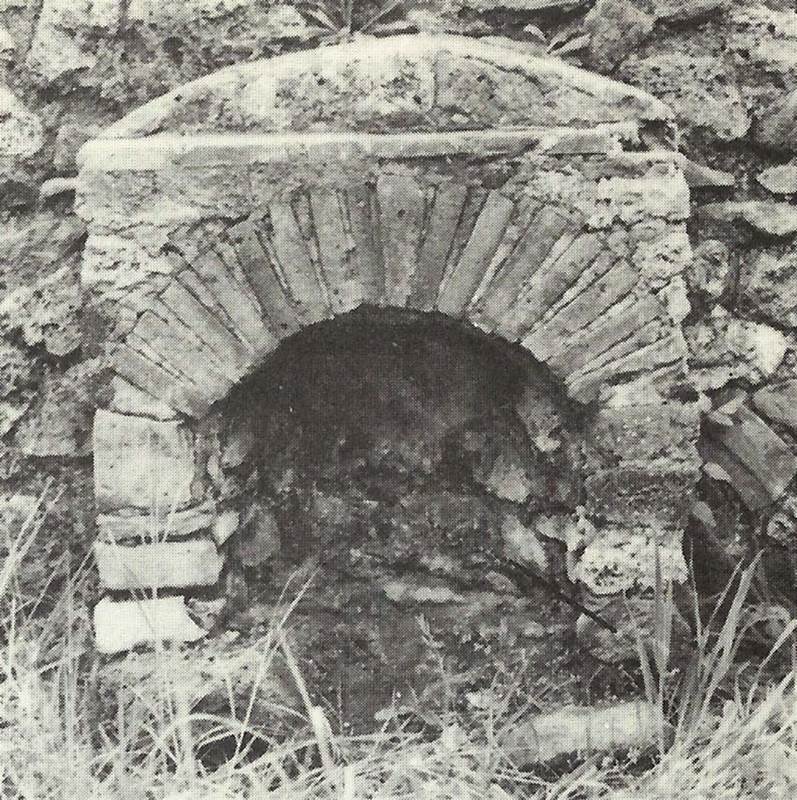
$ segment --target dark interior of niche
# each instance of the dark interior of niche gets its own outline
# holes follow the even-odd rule
[[[426,651],[416,615],[428,615],[456,649],[475,641],[473,629],[498,628],[510,605],[520,629],[530,608],[497,573],[494,560],[502,557],[504,526],[531,524],[536,514],[571,512],[580,501],[580,452],[585,410],[570,404],[548,370],[519,348],[436,315],[363,308],[332,321],[317,324],[284,341],[259,371],[240,386],[218,411],[228,426],[249,426],[250,458],[239,467],[248,486],[243,515],[253,523],[232,542],[228,580],[238,587],[230,626],[248,632],[265,621],[288,577],[300,568],[314,574],[312,585],[295,613],[295,622],[319,672],[310,684],[339,692],[343,680],[354,709],[383,702],[394,682],[416,673]],[[540,399],[540,421],[555,413],[561,446],[553,452],[538,448],[516,407],[529,384]],[[546,626],[568,610],[551,607],[552,599],[541,595],[531,604]],[[395,597],[420,588],[432,602],[407,603]],[[357,676],[368,685],[366,701],[357,690]],[[444,602],[455,594],[459,603]]]

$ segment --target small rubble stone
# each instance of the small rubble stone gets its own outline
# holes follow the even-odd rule
[[[714,300],[718,299],[726,290],[730,274],[730,255],[728,247],[723,241],[711,239],[699,243],[694,249],[694,257],[691,263],[687,267],[684,273],[690,290],[694,292],[699,292]]]
[[[93,53],[83,49],[77,35],[79,29],[86,30],[88,21],[75,4],[69,0],[43,0],[35,32],[26,60],[28,67],[45,82],[49,83],[69,74],[90,69],[96,65],[97,59]]]
[[[250,508],[242,537],[236,544],[236,555],[241,564],[245,567],[257,567],[273,558],[279,552],[281,540],[279,525],[272,511],[260,501]]]
[[[629,54],[635,51],[653,30],[655,18],[641,9],[629,0],[599,0],[586,16],[583,23],[583,30],[590,34],[589,49],[589,63],[601,71],[609,71],[619,63]]]
[[[733,64],[719,57],[708,48],[693,53],[689,47],[678,48],[671,37],[662,37],[641,56],[631,55],[620,67],[620,77],[645,88],[672,107],[679,121],[690,128],[708,130],[720,140],[729,141],[740,139],[747,134],[751,123]]]
[[[730,6],[730,0],[655,0],[653,5],[655,18],[662,21],[682,23],[688,21],[700,19],[725,11]]]
[[[535,529],[527,527],[521,523],[517,516],[511,514],[504,517],[502,524],[501,531],[504,543],[504,553],[512,559],[521,563],[531,565],[541,572],[546,574],[549,570],[549,566],[547,552]]]
[[[788,247],[759,249],[746,254],[742,263],[739,280],[739,304],[740,308],[781,328],[797,328],[797,247],[790,243]]]
[[[8,397],[13,392],[26,386],[31,378],[33,369],[33,362],[23,350],[7,341],[0,341],[0,398]]]
[[[83,457],[91,452],[91,420],[102,375],[103,364],[99,358],[83,361],[61,374],[50,373],[39,387],[37,402],[15,431],[14,442],[20,452],[36,457],[59,456]]]
[[[42,148],[44,141],[44,135],[42,123],[37,115],[25,108],[21,101],[6,87],[0,86],[0,158],[7,159],[15,158],[22,159],[30,157],[38,153]]]
[[[12,35],[5,27],[0,26],[0,60],[12,59],[16,51],[16,44]]]
[[[522,503],[528,498],[534,487],[523,464],[510,460],[503,454],[499,454],[485,479],[485,487],[497,497],[513,502]]]
[[[232,535],[238,531],[240,523],[240,515],[238,511],[231,509],[227,509],[218,515],[213,526],[213,536],[216,543],[220,546],[229,539]]]
[[[778,237],[792,236],[797,233],[797,207],[788,203],[770,200],[752,201],[731,201],[707,204],[700,207],[699,213],[709,219],[725,222],[743,221],[758,231],[769,236]]]
[[[762,418],[743,405],[734,412],[731,425],[713,423],[710,415],[705,424],[709,436],[728,450],[766,489],[772,499],[778,499],[797,473],[797,457],[792,451],[791,447],[772,430]]]
[[[774,422],[786,425],[797,432],[797,380],[790,380],[780,383],[766,386],[756,391],[753,397],[753,403],[757,410]]]
[[[505,738],[503,745],[509,758],[518,765],[526,766],[537,763],[545,763],[574,752],[646,750],[654,744],[661,725],[661,712],[654,705],[641,702],[628,701],[601,708],[569,706],[522,720],[513,725]]]
[[[693,324],[684,326],[684,333],[689,349],[690,381],[700,391],[720,388],[732,380],[741,378],[757,383],[773,374],[783,360],[788,347],[787,337],[780,331],[766,324],[752,322],[735,317],[720,306],[715,306],[709,316]]]
[[[223,617],[229,602],[228,597],[221,597],[207,600],[193,597],[187,600],[187,607],[190,615],[203,629],[209,633],[213,632]]]
[[[112,654],[128,651],[139,645],[153,645],[158,642],[169,641],[177,643],[188,643],[197,641],[205,636],[206,632],[189,617],[182,595],[151,599],[116,601],[106,597],[99,601],[94,609],[95,644],[99,653]]]
[[[758,123],[755,134],[756,138],[760,143],[780,150],[793,152],[797,150],[797,139],[793,133],[797,128],[797,89],[783,97],[779,97],[772,108],[768,112]]]
[[[599,596],[614,595],[636,587],[649,588],[655,586],[656,581],[655,566],[657,549],[663,580],[681,583],[686,579],[688,572],[682,548],[680,531],[673,531],[665,533],[650,528],[624,529],[617,526],[598,530],[594,540],[587,545],[575,565],[571,579],[581,581],[588,590]]]
[[[756,179],[766,190],[775,195],[788,195],[797,194],[797,159],[784,164],[768,168],[759,174]]]

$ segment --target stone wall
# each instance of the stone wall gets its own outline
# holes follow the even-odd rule
[[[784,2],[577,0],[476,1],[408,4],[380,17],[378,4],[356,6],[352,25],[374,34],[448,31],[503,42],[523,53],[554,55],[651,92],[676,111],[683,170],[691,189],[690,241],[695,256],[684,272],[689,302],[679,310],[690,355],[690,381],[700,394],[705,423],[700,448],[706,464],[694,532],[699,543],[715,540],[713,559],[751,545],[760,520],[774,554],[793,546],[797,499],[793,478],[797,470],[794,405],[797,389],[795,256],[797,169],[790,152],[797,115],[797,13]],[[83,221],[74,212],[74,182],[77,149],[139,104],[226,65],[306,47],[344,35],[347,22],[333,5],[274,4],[246,1],[196,2],[9,0],[0,6],[0,57],[5,75],[0,122],[2,317],[0,412],[4,511],[12,526],[25,516],[48,475],[67,485],[69,500],[39,543],[49,558],[66,546],[79,556],[93,539],[94,492],[88,477],[92,468],[91,420],[95,409],[110,404],[108,360],[101,343],[109,337],[107,315],[85,299],[79,278],[81,260],[92,262]],[[467,127],[483,86],[464,83],[448,108]],[[667,130],[645,131],[647,148],[669,145]],[[616,496],[619,481],[595,492]]]

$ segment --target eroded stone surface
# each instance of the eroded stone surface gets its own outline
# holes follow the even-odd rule
[[[191,434],[182,423],[174,421],[156,421],[141,417],[133,417],[101,410],[96,413],[94,424],[95,481],[98,506],[102,511],[130,507],[134,508],[183,509],[192,501],[192,483],[195,477],[193,442]]]
[[[787,339],[782,332],[768,325],[740,319],[731,315],[720,306],[716,306],[708,316],[693,324],[685,326],[684,331],[689,350],[691,382],[699,389],[718,389],[734,379],[741,377],[757,383],[772,375],[782,361],[788,347]]]
[[[639,586],[646,587],[655,586],[656,580],[655,566],[657,550],[663,579],[667,581],[683,582],[687,574],[687,568],[682,549],[680,532],[670,532],[664,535],[656,528],[624,528],[619,526],[602,529],[595,536],[594,540],[588,543],[574,568],[572,577],[581,581],[595,595],[613,595]]]
[[[168,128],[185,133],[208,129],[205,120],[212,119],[214,129],[222,130],[242,124],[249,130],[308,130],[331,124],[338,129],[383,130],[402,126],[439,125],[442,129],[539,124],[577,124],[635,118],[665,119],[670,115],[666,107],[647,95],[609,80],[594,78],[553,61],[544,63],[514,51],[441,35],[433,37],[423,35],[389,40],[359,40],[354,51],[349,44],[325,49],[322,63],[318,53],[290,55],[272,63],[257,62],[209,76],[141,108],[107,131],[112,137],[139,136]],[[489,117],[476,120],[450,110],[454,100]],[[480,82],[484,93],[492,92],[490,105],[481,106],[471,95]],[[556,103],[544,104],[541,98],[556,93]],[[197,114],[196,105],[200,99],[206,106],[200,119]],[[231,87],[235,85],[237,100],[227,96]]]
[[[37,115],[26,109],[22,102],[6,87],[2,86],[0,90],[0,155],[3,159],[16,158],[20,159],[33,156],[42,148],[44,132],[42,124]]]

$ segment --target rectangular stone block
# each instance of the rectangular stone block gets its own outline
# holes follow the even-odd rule
[[[202,291],[197,276],[191,270],[183,270],[166,288],[159,297],[160,302],[185,324],[191,325],[196,334],[210,349],[214,353],[213,364],[223,365],[223,373],[234,383],[240,379],[251,364],[251,354],[241,340],[232,333],[222,322],[223,312],[220,308],[216,313],[201,302],[191,288],[192,283],[196,291]]]
[[[734,414],[733,419],[734,424],[729,426],[712,423],[709,416],[707,423],[707,432],[711,438],[720,443],[731,453],[764,485],[772,499],[779,497],[797,474],[797,458],[788,444],[782,439],[757,415],[742,405]]]
[[[544,314],[541,320],[524,339],[524,347],[535,353],[539,352],[539,359],[544,360],[565,348],[572,335],[593,323],[629,294],[638,282],[638,273],[630,263],[608,251],[601,254],[572,289],[565,292],[563,298]]]
[[[204,294],[210,294],[224,311],[234,332],[248,347],[252,352],[260,354],[269,352],[275,348],[277,343],[264,321],[262,311],[247,287],[240,284],[231,273],[230,269],[218,251],[209,251],[193,261],[191,267],[198,277],[205,290]]]
[[[725,447],[706,436],[702,436],[698,442],[698,449],[704,462],[719,465],[730,477],[731,484],[749,510],[756,511],[771,505],[772,499],[766,487]]]
[[[272,330],[279,337],[284,337],[299,330],[301,325],[297,315],[297,311],[287,293],[287,287],[281,283],[274,255],[269,253],[265,225],[264,221],[254,222],[250,219],[228,229],[228,236],[235,250],[239,262],[264,312],[270,321]]]
[[[671,328],[662,331],[658,323],[651,323],[626,344],[622,344],[610,350],[600,364],[591,363],[586,369],[568,377],[566,381],[570,398],[580,402],[591,402],[598,394],[602,386],[619,376],[644,372],[654,381],[662,379],[667,374],[672,375],[681,372],[686,356],[686,345],[679,329]]]
[[[674,467],[667,461],[660,464],[618,467],[599,470],[587,476],[585,480],[586,500],[585,505],[587,513],[608,521],[624,525],[635,524],[649,524],[681,529],[686,522],[691,505],[693,489],[699,477],[698,467]]]
[[[598,469],[636,462],[643,463],[665,458],[675,463],[697,464],[698,456],[694,444],[698,437],[700,422],[700,412],[695,403],[668,402],[654,405],[625,406],[618,408],[604,407],[599,410],[586,438],[587,469]]]
[[[98,410],[95,415],[93,435],[95,494],[98,507],[101,512],[124,508],[155,509],[183,509],[191,504],[195,468],[193,436],[187,426],[177,421],[162,421]]]
[[[787,426],[793,430],[797,430],[797,380],[788,380],[788,381],[759,389],[753,396],[753,402],[757,410],[773,421]]]
[[[560,238],[562,248],[553,248],[547,260],[527,279],[518,286],[517,299],[507,310],[499,326],[501,332],[513,339],[518,339],[532,328],[549,308],[574,284],[580,275],[592,265],[605,250],[605,237],[596,233],[574,234]]]
[[[353,248],[352,255],[358,262],[357,270],[363,287],[363,299],[365,303],[376,304],[383,298],[385,287],[385,271],[378,224],[379,211],[376,198],[376,187],[372,182],[348,188],[345,193],[345,202],[351,243]]]
[[[214,365],[214,355],[202,341],[198,339],[191,329],[183,325],[170,315],[170,319],[164,319],[147,310],[138,320],[132,334],[129,339],[134,346],[136,341],[142,341],[166,364],[196,384],[203,396],[207,396],[210,403],[222,398],[232,389],[234,383]]]
[[[120,653],[145,644],[153,645],[159,642],[187,643],[197,641],[205,636],[206,632],[189,617],[183,596],[172,596],[159,598],[119,601],[103,598],[94,608],[95,643],[98,651],[107,654]]]
[[[172,512],[166,509],[154,514],[138,514],[130,511],[111,514],[99,514],[97,520],[100,540],[113,543],[141,543],[146,540],[183,538],[202,530],[214,527],[217,516],[215,503],[209,502],[202,505]]]
[[[218,580],[224,562],[213,541],[209,539],[193,539],[185,541],[159,542],[129,546],[105,542],[94,542],[94,553],[102,585],[111,590],[159,589],[214,585]]]

